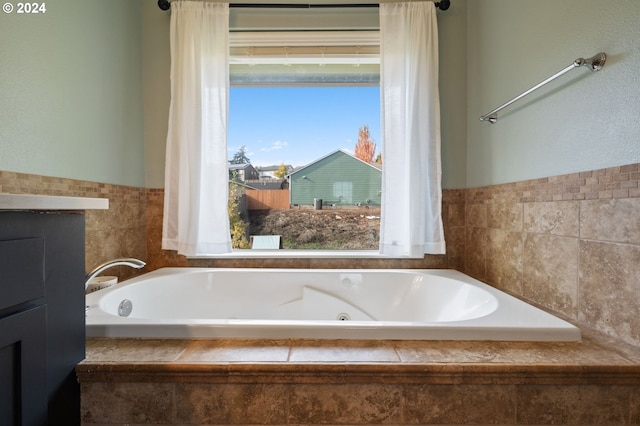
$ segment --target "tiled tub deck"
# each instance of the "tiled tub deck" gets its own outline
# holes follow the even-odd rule
[[[351,425],[374,424],[504,424],[550,424],[601,425],[640,424],[640,352],[634,347],[622,346],[594,333],[585,333],[583,341],[568,343],[413,341],[245,340],[186,340],[90,339],[87,343],[87,359],[76,368],[82,391],[82,419],[85,426],[112,425],[317,424]]]

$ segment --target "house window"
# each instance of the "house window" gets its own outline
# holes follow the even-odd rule
[[[280,28],[288,31],[257,31],[242,17],[234,19],[243,30],[231,33],[229,137],[229,159],[242,148],[259,176],[273,175],[280,168],[280,178],[237,182],[233,194],[244,193],[247,209],[240,214],[249,225],[247,241],[250,235],[281,235],[284,249],[345,250],[377,250],[379,238],[379,217],[381,193],[381,164],[358,159],[355,155],[356,147],[362,128],[366,126],[370,140],[380,146],[379,69],[379,39],[376,22],[363,25],[359,28],[325,28],[336,24],[334,19],[315,19],[313,27],[304,31],[299,28]],[[377,9],[369,12],[377,21]],[[302,19],[290,19],[286,22],[299,23]],[[330,11],[322,11],[321,16],[330,16]],[[341,16],[346,9],[339,9]],[[279,13],[302,13],[287,11]]]
[[[352,204],[353,182],[350,181],[346,182],[333,182],[333,197],[341,204]]]

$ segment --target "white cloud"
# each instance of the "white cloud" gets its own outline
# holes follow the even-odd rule
[[[269,152],[275,150],[279,150],[287,147],[288,145],[289,144],[285,141],[281,141],[279,140],[274,142],[271,146],[259,149],[263,152]]]

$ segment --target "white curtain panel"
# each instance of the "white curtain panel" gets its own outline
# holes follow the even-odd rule
[[[438,39],[435,5],[431,2],[409,2],[401,3],[380,4],[381,64],[381,76],[382,156],[383,160],[381,230],[380,253],[394,257],[423,257],[425,253],[434,254],[444,254],[445,247],[441,208],[440,109],[438,82]]]
[[[166,154],[165,191],[162,248],[175,251],[186,256],[226,253],[231,251],[230,229],[227,209],[228,197],[227,127],[229,84],[229,4],[194,1],[173,1],[170,28],[171,74],[171,99]]]

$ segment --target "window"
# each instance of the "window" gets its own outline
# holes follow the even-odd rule
[[[381,171],[380,163],[375,164],[375,156],[368,162],[355,157],[355,148],[362,129],[366,126],[370,141],[380,144],[379,33],[367,27],[366,31],[302,31],[235,32],[231,33],[229,137],[228,149],[230,160],[241,150],[261,177],[278,168],[285,179],[264,179],[236,182],[233,194],[244,194],[247,210],[241,215],[249,225],[248,235],[282,235],[284,249],[378,250]],[[282,199],[282,192],[287,192],[286,200]]]
[[[439,104],[436,17],[433,5],[427,1],[380,4],[382,63],[381,94],[384,104],[379,104],[383,117],[385,133],[381,186],[389,189],[383,193],[371,191],[364,204],[374,204],[379,194],[385,213],[381,218],[379,256],[420,258],[426,253],[443,254],[445,249],[441,216]],[[228,193],[229,178],[224,155],[227,151],[228,64],[228,5],[213,3],[201,4],[197,3],[179,4],[174,22],[179,22],[179,32],[171,32],[172,47],[177,44],[179,48],[172,53],[172,98],[167,145],[165,203],[163,249],[176,249],[181,255],[229,254]],[[308,165],[289,173],[290,184],[294,184],[293,177],[312,182],[318,177]],[[330,62],[327,58],[340,57],[339,53],[320,43],[308,45],[320,47],[322,52],[318,68],[322,68]],[[293,64],[289,48],[300,45],[285,43],[281,59],[285,69]],[[353,66],[361,65],[359,45],[352,45]],[[244,56],[251,56],[250,68],[260,64],[255,58],[255,48]],[[334,170],[350,172],[357,168],[353,162]],[[322,158],[345,158],[343,149]],[[323,207],[326,199],[319,197],[313,199],[314,206]],[[184,204],[182,194],[193,195],[194,203]],[[195,159],[199,166],[192,167],[180,158]],[[356,200],[356,182],[352,181],[352,202]],[[373,166],[369,156],[364,162],[371,174]],[[335,122],[322,122],[321,130],[332,127]],[[375,153],[356,145],[354,152]],[[196,133],[195,137],[183,137],[182,132]],[[349,181],[343,176],[337,176],[336,181]],[[244,117],[246,126],[256,126]],[[197,38],[204,43],[192,43]],[[180,207],[187,207],[182,215]],[[205,129],[199,134],[193,130]],[[181,13],[190,10],[198,13]]]

